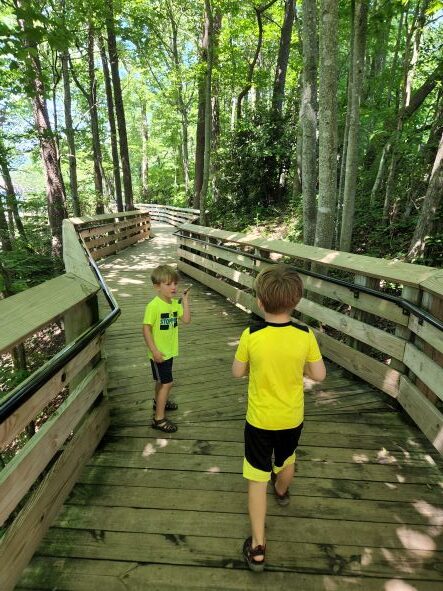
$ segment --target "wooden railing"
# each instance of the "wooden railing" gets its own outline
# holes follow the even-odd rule
[[[443,271],[438,269],[317,248],[280,240],[270,240],[184,223],[179,230],[179,270],[212,288],[246,309],[261,315],[256,303],[253,288],[254,278],[260,269],[276,260],[287,262],[299,267],[306,293],[296,309],[312,325],[324,355],[328,358],[396,399],[438,450],[443,454],[443,417],[441,410],[443,395],[443,340],[442,336],[443,286]],[[401,294],[401,298],[394,297],[393,293]]]
[[[178,226],[184,223],[195,223],[198,219],[200,215],[200,209],[182,208],[172,206],[157,204],[147,204],[137,203],[136,207],[142,211],[149,212],[152,220],[159,221],[163,221],[175,226]]]
[[[0,540],[0,590],[11,591],[76,481],[83,466],[91,456],[109,424],[109,414],[104,395],[106,388],[106,366],[101,354],[104,331],[120,312],[92,260],[102,258],[149,236],[150,232],[149,215],[138,211],[87,218],[76,218],[63,221],[63,238],[65,274],[21,293],[0,301],[0,353],[4,354],[56,321],[63,327],[66,346],[24,382],[0,401],[0,452],[4,451],[11,442],[21,436],[25,443],[0,472],[0,524],[2,536]],[[111,307],[111,312],[103,319],[99,319],[98,296],[102,289]],[[23,437],[23,431],[39,415],[41,426],[30,438]],[[46,410],[61,394],[65,399],[52,415]],[[42,414],[49,417],[43,422]]]

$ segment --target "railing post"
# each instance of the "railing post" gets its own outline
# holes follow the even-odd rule
[[[376,278],[363,275],[356,275],[354,277],[354,284],[374,289],[379,288],[379,280]],[[352,308],[350,313],[350,317],[368,324],[375,324],[375,316],[367,312]],[[356,350],[365,353],[369,352],[369,347],[365,344],[354,338],[349,338],[349,344]],[[356,291],[353,297],[358,297],[360,292]]]
[[[419,306],[421,299],[421,291],[417,288],[409,286],[403,286],[401,296],[404,300]],[[395,335],[403,339],[408,342],[413,341],[416,346],[420,347],[419,340],[406,326],[397,326],[395,330]],[[413,382],[415,382],[415,374],[408,369],[402,361],[394,359],[392,359],[390,364],[392,368],[407,376]]]

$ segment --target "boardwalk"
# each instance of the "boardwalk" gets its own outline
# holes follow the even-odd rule
[[[268,544],[267,571],[260,575],[246,571],[239,552],[248,531],[246,485],[241,476],[246,383],[231,379],[230,368],[238,337],[248,321],[246,314],[195,281],[192,290],[193,324],[181,328],[181,352],[175,370],[178,432],[170,437],[150,428],[152,387],[141,330],[144,305],[153,294],[148,275],[158,263],[174,263],[175,247],[171,227],[156,225],[156,238],[128,249],[102,263],[101,268],[122,309],[122,316],[108,333],[106,345],[112,425],[21,580],[18,589],[88,591],[297,589],[301,591],[436,591],[442,589],[443,501],[437,455],[419,432],[386,396],[329,364],[327,381],[319,386],[307,385],[306,420],[290,507],[280,508],[269,493],[267,531]]]

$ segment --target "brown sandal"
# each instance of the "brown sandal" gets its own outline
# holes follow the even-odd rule
[[[249,569],[255,572],[261,572],[264,570],[265,562],[265,557],[266,545],[259,545],[254,548],[252,546],[252,535],[245,540],[243,547],[243,556],[247,565]],[[255,556],[260,556],[264,556],[262,560],[257,560]]]
[[[168,420],[169,419],[164,418],[157,420],[153,418],[151,427],[167,433],[172,433],[176,432],[178,428],[176,424]]]

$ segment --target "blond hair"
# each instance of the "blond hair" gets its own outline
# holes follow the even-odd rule
[[[166,283],[173,282],[177,283],[179,279],[179,274],[175,269],[168,265],[161,265],[156,267],[152,273],[151,276],[152,283],[155,285],[159,285],[162,283]]]
[[[261,271],[256,278],[254,285],[257,297],[260,301],[265,311],[272,314],[289,312],[295,308],[301,299],[303,291],[303,284],[301,279],[297,272],[287,264],[275,264]]]

